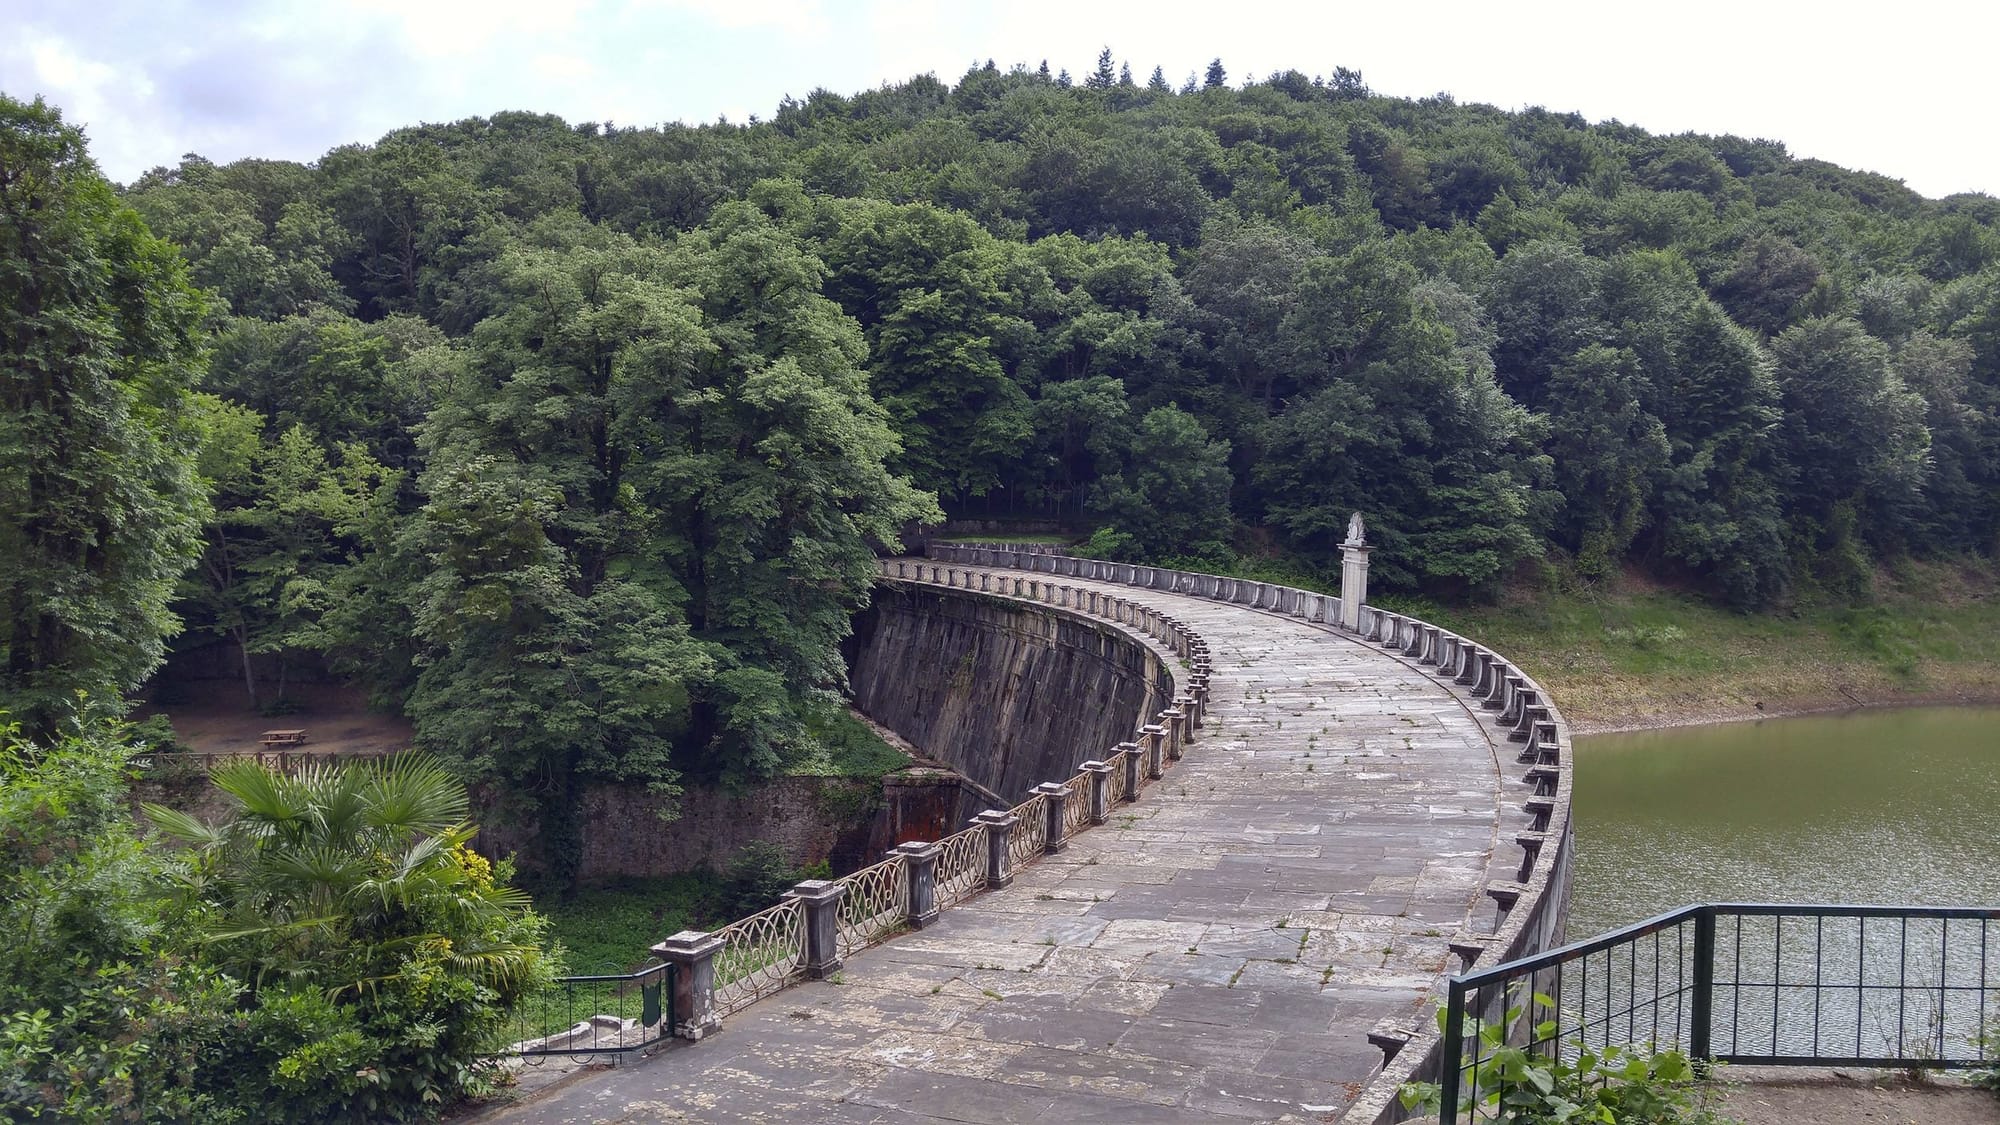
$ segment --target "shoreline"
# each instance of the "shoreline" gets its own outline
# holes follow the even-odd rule
[[[1739,702],[1710,699],[1691,703],[1680,715],[1613,719],[1589,714],[1569,721],[1573,738],[1730,724],[1763,720],[1849,713],[1858,711],[1943,706],[1978,707],[2000,706],[2000,689],[1986,692],[1943,691],[1896,693],[1866,699],[1848,692],[1836,697],[1800,697],[1772,703],[1754,703],[1746,707]]]

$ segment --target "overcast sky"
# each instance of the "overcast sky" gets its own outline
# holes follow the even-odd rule
[[[769,116],[781,98],[822,88],[847,93],[928,72],[952,83],[975,61],[1040,63],[1082,74],[1107,44],[1141,81],[1158,64],[1176,85],[1220,55],[1234,83],[1286,67],[1320,75],[1339,65],[1359,70],[1377,92],[1415,97],[1441,92],[1510,109],[1534,105],[1671,132],[1731,133],[1782,140],[1792,153],[1888,174],[1928,196],[2000,189],[2000,145],[1994,145],[1994,5],[1976,0],[1654,0],[1561,0],[1273,3],[1239,0],[1192,4],[1137,0],[1020,0],[991,4],[926,0],[349,0],[0,0],[0,90],[23,99],[42,94],[87,128],[97,160],[119,182],[193,151],[221,163],[251,155],[311,161],[338,144],[373,141],[397,126],[519,109],[627,125]]]

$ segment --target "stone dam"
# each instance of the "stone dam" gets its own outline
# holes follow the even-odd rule
[[[654,950],[679,966],[679,1043],[638,1062],[578,1078],[488,1119],[508,1123],[703,1121],[877,1122],[1181,1121],[1372,1122],[1397,1120],[1396,1087],[1435,1066],[1434,1010],[1448,976],[1558,944],[1569,877],[1569,731],[1534,680],[1475,641],[1401,615],[1281,586],[1020,549],[931,544],[928,558],[884,560],[876,605],[850,652],[857,700],[870,715],[998,798],[970,832],[901,846],[889,860],[837,884],[802,885],[795,899],[717,934],[676,934]],[[768,973],[715,975],[717,951],[788,918],[805,952]]]

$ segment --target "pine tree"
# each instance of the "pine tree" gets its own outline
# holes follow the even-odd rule
[[[1227,84],[1227,73],[1218,57],[1213,60],[1207,68],[1204,79],[1203,86],[1208,89],[1222,88]]]
[[[1110,49],[1107,45],[1100,53],[1095,70],[1086,78],[1085,87],[1092,89],[1109,89],[1114,83],[1116,74],[1113,64],[1113,57]]]

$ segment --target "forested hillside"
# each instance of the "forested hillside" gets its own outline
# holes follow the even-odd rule
[[[1351,70],[1232,84],[1220,62],[1199,86],[1133,81],[1108,52],[1082,81],[1023,66],[783,103],[768,122],[643,129],[519,113],[409,129],[302,164],[186,158],[123,189],[154,233],[180,246],[211,301],[199,471],[215,492],[201,556],[175,604],[193,638],[224,636],[240,651],[321,659],[414,717],[422,743],[538,788],[558,808],[577,777],[753,777],[799,766],[841,681],[836,645],[866,591],[871,547],[938,515],[1037,518],[1097,529],[1097,551],[1226,563],[1244,553],[1326,568],[1351,510],[1365,511],[1387,589],[1479,599],[1538,559],[1584,579],[1635,569],[1746,611],[1866,594],[1876,565],[1899,557],[1991,554],[2000,519],[2000,204],[1986,195],[1926,201],[1891,179],[1791,157],[1777,141],[1675,135],[1556,113],[1376,97]]]

